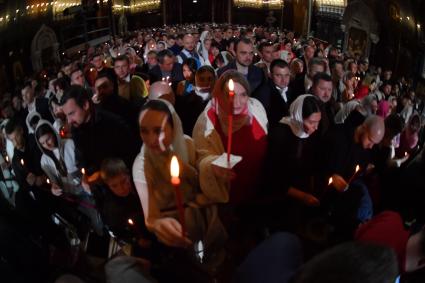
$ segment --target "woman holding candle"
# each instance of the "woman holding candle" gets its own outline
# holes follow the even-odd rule
[[[41,120],[37,126],[35,132],[36,141],[42,153],[40,164],[42,169],[48,177],[48,181],[51,185],[51,191],[53,195],[58,196],[64,195],[69,200],[78,204],[78,209],[89,218],[97,234],[101,235],[103,230],[103,225],[94,206],[94,201],[90,193],[90,189],[88,184],[83,183],[81,174],[76,165],[75,152],[75,148],[73,140],[69,139],[62,139],[52,126],[48,121]]]
[[[198,241],[202,241],[207,251],[225,239],[225,233],[217,216],[216,208],[212,206],[202,208],[203,203],[197,201],[204,198],[199,188],[198,173],[195,166],[195,151],[192,139],[183,135],[181,122],[173,107],[169,102],[160,99],[150,101],[144,105],[139,117],[140,134],[144,144],[133,165],[133,178],[143,209],[147,228],[156,235],[159,240],[168,246],[179,247],[187,247]],[[180,182],[175,189],[171,181],[170,168],[171,159],[174,154],[178,159],[180,172],[179,176]],[[178,212],[180,208],[176,198],[176,190],[180,191],[184,213],[184,228]],[[183,229],[187,232],[185,236],[182,236]]]
[[[312,179],[315,171],[314,161],[318,147],[318,140],[310,136],[316,131],[321,118],[321,113],[317,99],[311,95],[301,95],[290,105],[290,117],[284,117],[277,126],[271,129],[269,138],[268,167],[267,171],[269,175],[270,187],[274,192],[286,192],[289,197],[298,201],[307,206],[317,206],[321,203],[314,194],[314,191]]]
[[[216,83],[212,93],[212,99],[198,119],[193,131],[193,136],[198,155],[198,166],[200,173],[200,185],[206,196],[206,201],[214,203],[229,203],[233,206],[246,205],[254,200],[259,182],[265,158],[267,145],[267,117],[264,109],[260,102],[250,96],[250,85],[243,75],[231,69],[222,74]],[[227,163],[219,165],[212,164],[220,157],[220,156],[229,154],[243,157],[241,161],[232,168],[228,168]],[[230,96],[229,83],[231,79],[234,83],[233,96],[233,105],[230,105]],[[232,141],[231,146],[228,141]]]

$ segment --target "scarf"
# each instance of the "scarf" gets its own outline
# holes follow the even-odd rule
[[[284,117],[281,119],[280,123],[287,124],[291,129],[294,135],[300,138],[304,139],[309,137],[309,135],[304,131],[303,116],[302,110],[303,108],[304,99],[309,96],[313,96],[314,95],[305,94],[307,95],[302,95],[297,98],[290,106],[290,116]]]

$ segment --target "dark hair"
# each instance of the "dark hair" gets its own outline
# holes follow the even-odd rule
[[[276,59],[272,61],[270,65],[270,71],[273,73],[274,68],[276,67],[283,68],[281,69],[285,68],[289,68],[289,66],[287,62],[281,59]]]
[[[108,158],[104,160],[103,160],[101,164],[100,172],[102,180],[106,181],[111,178],[115,177],[121,174],[129,174],[129,171],[123,160],[118,158]]]
[[[338,283],[342,282],[347,283],[393,283],[398,275],[398,265],[396,256],[393,250],[387,247],[357,242],[349,242],[332,248],[320,254],[309,261],[299,270],[292,282],[297,283],[311,283],[315,282]]]
[[[78,68],[73,68],[75,69],[71,70],[70,75],[71,78],[72,76],[75,72],[81,71],[83,74],[84,77],[84,73],[82,69]]]
[[[23,128],[21,124],[19,123],[18,119],[14,118],[11,118],[7,123],[5,127],[5,131],[7,135],[8,135],[12,134],[15,130],[19,129],[23,130]]]
[[[54,162],[56,168],[62,177],[63,176],[67,176],[67,170],[66,165],[64,161],[60,155],[59,160],[58,160],[54,153],[51,151],[44,149],[40,143],[40,146],[43,153],[49,156]],[[44,135],[48,134],[52,134],[55,139],[56,146],[59,147],[59,142],[58,137],[56,133],[52,127],[48,124],[46,123],[39,126],[38,126],[35,132],[35,135],[37,143],[39,143],[39,139]]]
[[[40,120],[41,119],[39,115],[35,115],[30,119],[29,123],[32,128],[35,129],[37,125]]]
[[[182,65],[183,67],[183,65],[187,65],[192,73],[193,73],[194,75],[197,70],[197,61],[193,58],[189,58],[185,59]]]
[[[63,90],[66,90],[70,85],[68,79],[64,77],[57,79],[53,84],[53,85],[56,91],[57,86],[58,87]]]
[[[397,114],[391,114],[384,120],[385,126],[385,136],[389,138],[390,139],[394,138],[396,135],[400,134],[404,127],[404,120]]]
[[[274,46],[273,42],[271,41],[264,41],[266,42],[261,42],[258,48],[258,51],[261,53],[264,48],[267,47]]]
[[[322,80],[323,81],[332,82],[332,77],[328,74],[324,72],[322,72],[315,74],[315,76],[313,78],[313,87],[318,85],[317,84]]]
[[[140,113],[141,113],[146,110],[153,110],[161,112],[166,113],[168,118],[167,121],[171,126],[172,127],[174,127],[173,119],[172,118],[172,114],[166,103],[160,100],[156,99],[152,100],[150,100],[146,103],[145,103],[141,109]]]
[[[208,65],[203,65],[205,66],[201,66],[196,72],[196,74],[201,74],[207,72],[208,72],[212,73],[215,78],[216,76],[216,74],[213,68],[214,67],[212,67]]]
[[[320,108],[317,98],[313,96],[308,96],[304,98],[302,109],[302,116],[304,120],[314,113],[320,112],[321,111]]]
[[[119,55],[121,56],[117,56],[114,60],[114,66],[116,62],[119,61],[126,61],[129,65],[130,63],[130,61],[127,55]]]
[[[238,49],[238,47],[240,43],[249,44],[247,45],[252,45],[252,41],[248,38],[244,37],[242,37],[236,41],[235,46],[235,53]]]
[[[158,62],[163,65],[164,59],[166,56],[171,58],[175,55],[174,54],[171,50],[167,49],[163,49],[165,50],[160,51],[157,55]]]
[[[65,92],[61,99],[61,105],[63,105],[70,99],[74,99],[77,105],[82,108],[86,102],[90,102],[89,96],[88,92],[84,87],[76,85],[73,85],[68,88]]]

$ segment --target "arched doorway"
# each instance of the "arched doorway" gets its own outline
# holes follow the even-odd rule
[[[32,62],[33,70],[37,72],[49,66],[60,62],[59,51],[59,44],[55,33],[52,29],[47,26],[43,24],[32,40],[31,49],[31,58]]]

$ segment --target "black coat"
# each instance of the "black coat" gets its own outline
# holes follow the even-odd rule
[[[42,119],[47,120],[51,123],[55,122],[51,114],[48,103],[48,99],[47,99],[43,97],[39,97],[35,99],[35,108],[37,112],[41,115]],[[27,117],[28,113],[28,109],[25,109],[25,117]]]
[[[176,96],[175,109],[180,118],[182,122],[183,130],[186,135],[192,136],[192,132],[195,124],[199,116],[204,110],[208,102],[203,100],[200,96],[196,95],[194,91],[193,91],[185,95],[180,95]]]
[[[269,127],[270,128],[275,125],[280,121],[282,117],[290,115],[289,114],[289,101],[291,101],[291,91],[289,87],[286,93],[288,102],[285,102],[276,86],[271,79],[266,84],[262,85],[254,94],[254,98],[258,99],[262,104],[266,111],[268,119]]]
[[[175,90],[179,82],[184,80],[183,72],[182,69],[182,65],[178,63],[174,63],[173,68],[171,72],[171,80],[174,91]],[[162,81],[163,75],[159,65],[157,65],[154,67],[149,71],[150,81],[151,84],[158,81]]]
[[[134,159],[140,150],[141,143],[140,140],[123,120],[118,116],[109,112],[100,110],[95,110],[90,121],[78,127],[72,129],[72,137],[75,144],[77,161],[80,168],[84,167],[87,173],[91,174],[98,170],[102,162],[106,158],[121,158],[130,170],[133,164]]]
[[[264,73],[262,69],[256,66],[252,65],[251,64],[248,68],[248,72],[247,79],[250,85],[251,89],[251,93],[255,93],[257,89],[258,88],[265,82],[266,78],[265,79]],[[237,70],[236,61],[234,61],[218,70],[217,75],[219,78],[225,71],[230,70]]]
[[[305,77],[307,75],[301,75],[303,74],[295,76],[295,79],[290,82],[289,87],[291,88],[292,92],[292,97],[290,102],[294,101],[297,97],[301,95],[310,93],[308,89],[305,89],[305,83],[304,85]]]

